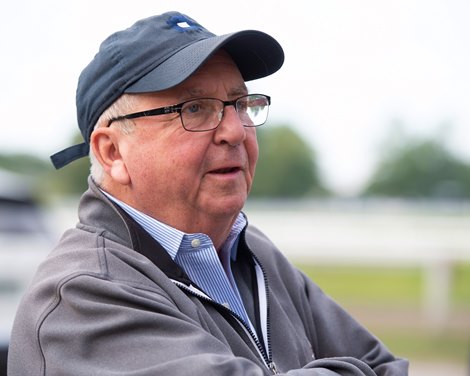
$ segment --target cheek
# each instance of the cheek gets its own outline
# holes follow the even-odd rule
[[[131,178],[134,184],[140,185],[147,180],[152,181],[160,173],[159,169],[165,165],[161,159],[160,161],[161,154],[157,152],[159,147],[147,139],[139,138],[132,143],[127,151],[127,164]]]
[[[253,177],[255,170],[259,154],[259,150],[257,141],[256,134],[254,136],[247,139],[246,147],[248,158],[250,172],[252,177]]]
[[[162,142],[158,142],[146,144],[142,149],[140,153],[140,157],[134,161],[138,164],[135,168],[139,169],[141,175],[145,176],[154,182],[161,180],[165,181],[169,184],[174,185],[180,184],[182,189],[189,184],[188,181],[194,182],[201,168],[204,158],[204,153],[197,146],[194,142],[179,143],[174,140],[167,140],[167,142]],[[167,182],[170,178],[173,182]]]

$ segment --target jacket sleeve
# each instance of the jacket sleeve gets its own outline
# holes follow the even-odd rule
[[[264,267],[269,282],[271,301],[275,300],[277,304],[271,304],[271,322],[291,321],[296,336],[300,337],[305,335],[313,353],[311,359],[301,369],[291,370],[286,374],[293,375],[304,375],[393,376],[408,376],[408,361],[396,357],[373,335],[330,297],[324,293],[317,284],[292,265],[282,252],[257,228],[250,226],[246,233],[247,244],[253,251]],[[289,343],[282,344],[282,339],[288,336],[283,326],[273,325],[271,335],[278,357],[291,357]]]

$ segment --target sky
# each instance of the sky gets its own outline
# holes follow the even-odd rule
[[[139,19],[175,9],[189,15],[217,35],[244,29],[257,29],[269,33],[282,44],[286,57],[284,66],[272,76],[248,83],[249,90],[271,95],[270,124],[286,124],[295,128],[316,153],[321,173],[326,183],[338,194],[354,195],[368,182],[395,123],[400,123],[407,134],[423,137],[434,136],[438,131],[453,151],[463,159],[470,161],[470,17],[470,0],[313,0],[220,2],[200,0],[147,1],[95,0],[16,0],[3,2],[0,6],[0,80],[2,89],[0,93],[0,152],[28,152],[44,158],[70,145],[70,139],[76,132],[75,93],[78,76],[97,51],[102,40],[115,31],[129,27]]]

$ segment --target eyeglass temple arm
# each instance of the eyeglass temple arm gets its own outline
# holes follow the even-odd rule
[[[155,109],[143,111],[125,115],[110,119],[107,126],[109,127],[113,122],[122,120],[127,119],[136,119],[134,118],[153,116],[178,112],[178,114],[181,110],[181,105],[173,105]]]

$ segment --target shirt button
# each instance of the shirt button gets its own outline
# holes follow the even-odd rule
[[[191,246],[194,248],[198,248],[200,246],[201,242],[199,239],[193,239],[191,242]]]

